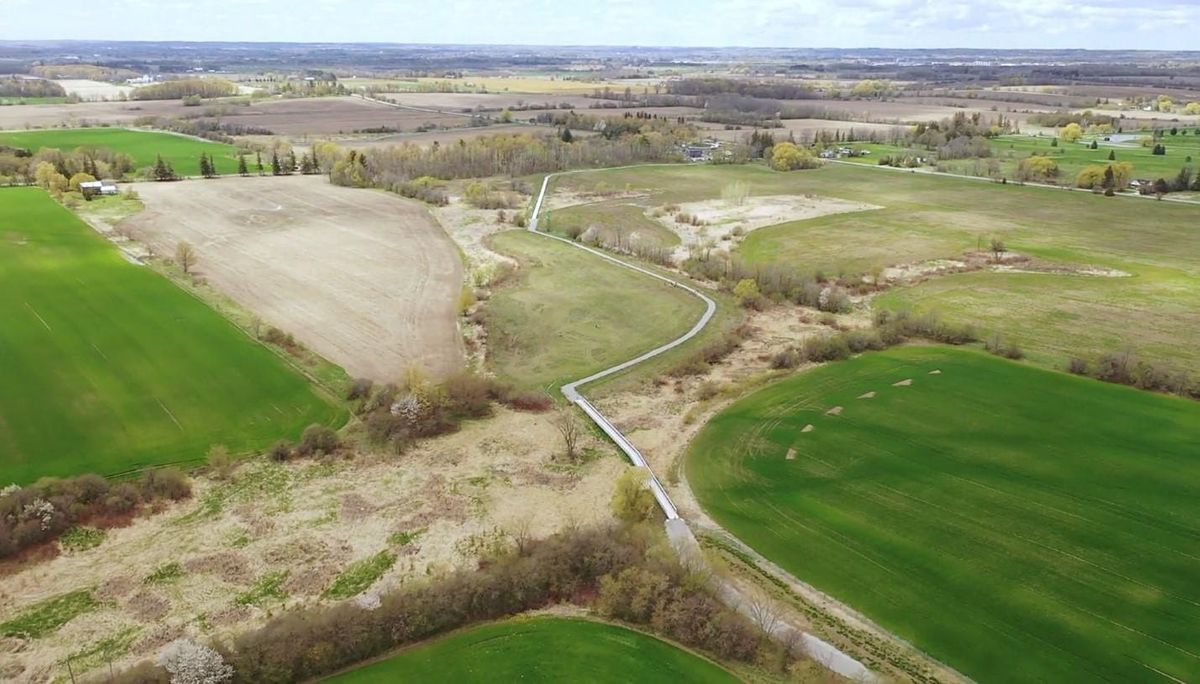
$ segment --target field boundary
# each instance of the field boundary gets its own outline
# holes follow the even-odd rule
[[[654,278],[691,293],[705,302],[706,311],[691,329],[679,337],[639,356],[562,386],[561,391],[567,400],[579,407],[603,431],[611,438],[635,466],[645,468],[648,474],[647,483],[666,519],[665,530],[673,548],[684,563],[694,567],[707,565],[698,540],[671,500],[665,488],[636,447],[597,409],[578,390],[583,385],[623,371],[673,349],[695,337],[708,325],[716,310],[716,302],[705,294],[683,283],[574,241],[537,230],[540,213],[550,180],[557,176],[603,169],[588,169],[547,174],[544,178],[531,215],[528,231],[586,251],[619,266]],[[864,683],[882,682],[881,678],[856,659],[816,636],[783,622],[767,632],[773,638],[786,642],[792,635],[799,635],[805,651],[813,660],[841,676]],[[736,611],[749,619],[754,620],[754,605],[730,582],[720,581],[716,588],[719,598]],[[664,165],[664,164],[612,167],[616,169]]]

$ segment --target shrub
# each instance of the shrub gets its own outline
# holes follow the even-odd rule
[[[800,353],[794,349],[790,348],[773,355],[770,362],[771,369],[792,369],[799,365],[801,358]]]
[[[372,380],[365,378],[359,378],[354,380],[348,389],[346,395],[347,400],[353,401],[367,398],[371,394],[374,384]]]
[[[811,362],[822,362],[847,359],[851,353],[848,343],[843,335],[817,335],[804,341],[802,354],[805,359]]]
[[[1007,343],[999,334],[994,335],[985,342],[985,348],[988,352],[998,356],[1015,360],[1021,359],[1024,355],[1022,350],[1014,343]]]
[[[279,440],[268,450],[268,455],[271,460],[277,462],[283,462],[289,460],[292,454],[292,448],[286,440]]]
[[[1073,357],[1069,360],[1067,369],[1071,374],[1084,375],[1088,374],[1089,370],[1088,362],[1084,359],[1077,357]]]
[[[628,524],[638,523],[650,519],[654,514],[657,505],[654,497],[647,485],[649,474],[645,468],[629,468],[618,478],[611,502],[612,511],[617,518]]]
[[[537,412],[544,412],[550,410],[554,404],[552,398],[548,395],[542,392],[523,392],[509,397],[505,402],[509,406],[514,409],[522,411]]]
[[[311,424],[303,431],[301,439],[295,448],[295,455],[302,456],[329,454],[335,453],[341,446],[337,433],[331,428],[325,425],[317,424]]]

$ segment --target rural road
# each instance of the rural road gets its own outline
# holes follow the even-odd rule
[[[551,178],[586,170],[548,174],[544,179],[535,203],[528,229],[532,233],[581,249],[624,268],[646,275],[687,291],[705,302],[706,310],[693,327],[681,336],[639,356],[564,385],[561,390],[565,397],[577,406],[611,438],[635,466],[643,468],[649,473],[648,484],[666,519],[667,536],[681,560],[689,567],[703,566],[705,562],[701,548],[692,531],[681,517],[662,484],[639,451],[578,389],[583,385],[620,372],[667,352],[695,337],[708,325],[716,311],[716,301],[694,288],[653,271],[627,262],[602,251],[565,238],[537,231],[541,211]],[[769,627],[769,635],[784,643],[799,641],[810,658],[832,671],[854,681],[874,684],[883,680],[861,663],[820,638],[780,621]],[[720,581],[715,588],[718,595],[726,604],[752,621],[756,622],[754,603],[745,596],[732,583]]]

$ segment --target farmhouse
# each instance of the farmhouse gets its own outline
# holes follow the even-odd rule
[[[114,182],[96,180],[98,181],[91,181],[81,182],[79,185],[81,193],[86,197],[101,195],[114,195],[118,194],[118,188]]]
[[[689,143],[681,145],[684,155],[688,161],[708,161],[712,159],[714,152],[720,148],[721,143],[717,140],[707,139],[697,143]]]

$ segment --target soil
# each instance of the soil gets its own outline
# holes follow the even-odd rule
[[[179,241],[192,242],[198,255],[196,270],[208,282],[270,325],[294,335],[304,345],[347,370],[350,375],[382,381],[398,380],[411,365],[439,377],[462,367],[463,355],[457,321],[457,304],[463,280],[463,266],[456,247],[422,204],[392,194],[333,186],[321,176],[233,178],[136,185],[147,209],[120,224],[158,254],[170,257]]]
[[[759,228],[787,222],[810,219],[835,214],[879,209],[879,206],[834,198],[809,195],[782,195],[778,196],[750,196],[737,203],[722,198],[679,204],[679,213],[691,215],[697,219],[701,225],[679,222],[674,212],[656,211],[658,222],[678,234],[683,243],[675,255],[678,260],[686,259],[690,251],[704,245],[710,245],[719,250],[730,251],[741,236]]]
[[[400,457],[360,449],[353,459],[318,462],[307,460],[278,465],[259,458],[242,464],[227,482],[197,476],[193,498],[110,533],[100,547],[27,565],[5,578],[0,595],[0,621],[9,619],[33,603],[75,588],[94,587],[103,606],[69,622],[53,634],[33,641],[13,640],[4,657],[3,677],[21,681],[46,681],[67,676],[62,659],[127,629],[136,630],[132,648],[113,662],[115,670],[155,655],[162,646],[181,636],[206,639],[225,637],[259,625],[282,608],[323,602],[322,593],[347,564],[390,547],[389,538],[395,532],[417,532],[416,539],[403,546],[391,546],[399,560],[369,593],[446,570],[472,566],[489,546],[546,536],[571,525],[585,526],[609,520],[612,484],[626,464],[609,445],[588,434],[581,446],[590,459],[575,465],[558,462],[560,439],[548,415],[501,410],[492,418],[466,424],[459,433],[428,441]],[[265,573],[286,569],[285,599],[244,607],[235,601]],[[151,571],[168,563],[181,563],[183,576],[163,586],[143,582]],[[254,526],[254,518],[269,518],[271,525]]]

